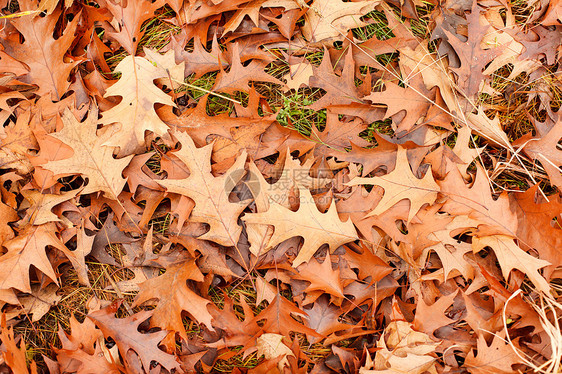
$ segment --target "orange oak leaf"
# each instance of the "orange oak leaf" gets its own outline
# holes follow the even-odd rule
[[[123,360],[129,365],[133,367],[138,366],[132,361],[136,359],[135,352],[141,362],[146,373],[150,370],[152,362],[157,362],[169,371],[173,369],[179,369],[180,365],[176,357],[161,350],[158,346],[167,334],[167,331],[162,331],[150,333],[142,333],[138,331],[139,325],[151,317],[152,312],[148,311],[142,311],[126,318],[116,318],[115,315],[120,303],[114,303],[108,307],[88,314],[88,316],[100,329],[106,338],[110,337],[115,341]]]
[[[514,146],[522,145],[524,152],[535,161],[539,161],[547,173],[552,183],[562,190],[562,173],[561,169],[562,165],[562,151],[559,147],[559,141],[562,136],[562,115],[553,127],[542,138],[538,139],[529,134],[526,135],[514,142]]]
[[[37,95],[42,96],[50,95],[53,100],[60,100],[71,84],[68,80],[71,71],[80,61],[66,62],[64,57],[74,40],[74,34],[80,17],[75,17],[73,21],[68,24],[61,37],[57,39],[52,38],[60,13],[56,12],[45,17],[31,16],[13,19],[9,22],[24,36],[25,40],[24,44],[19,43],[19,38],[15,40],[9,39],[3,41],[7,54],[19,61],[23,61],[29,68],[29,72],[22,79],[25,83],[38,85]],[[29,5],[33,6],[30,1]]]
[[[114,2],[110,0],[100,0],[99,3],[102,8],[108,9],[111,14],[115,18],[110,22],[104,22],[103,25],[106,30],[108,37],[118,42],[126,50],[129,55],[135,55],[137,50],[138,45],[144,35],[144,31],[141,31],[141,27],[144,22],[153,16],[156,10],[164,5],[164,0],[157,0],[153,2],[148,0],[144,0],[121,2]]]
[[[284,85],[284,83],[263,71],[268,63],[257,60],[253,60],[246,66],[242,65],[240,58],[239,49],[237,44],[233,44],[232,52],[231,54],[232,62],[228,73],[221,69],[217,76],[213,90],[232,94],[237,91],[248,92],[249,88],[248,84],[250,81],[259,82],[269,82],[275,84]]]
[[[32,361],[29,371],[26,361],[26,350],[24,341],[21,340],[18,347],[16,339],[14,336],[14,331],[12,327],[6,327],[5,316],[2,316],[2,324],[0,328],[0,339],[4,348],[0,350],[1,361],[7,365],[14,373],[23,374],[38,374],[36,362]]]
[[[291,331],[296,331],[320,338],[323,337],[318,332],[298,322],[293,317],[307,318],[307,314],[286,298],[278,294],[273,301],[259,314],[255,317],[256,321],[266,320],[261,328],[266,332],[271,333],[276,333],[288,337]]]
[[[314,110],[318,110],[336,105],[348,105],[354,103],[361,103],[359,96],[359,92],[355,84],[354,64],[353,55],[350,49],[346,55],[343,69],[338,76],[334,71],[329,53],[326,49],[322,61],[319,67],[313,67],[314,75],[309,78],[309,86],[320,88],[326,91],[325,95],[311,105],[310,108]]]
[[[472,351],[466,356],[466,363],[473,373],[478,374],[487,374],[491,372],[501,374],[513,373],[513,365],[522,363],[522,359],[508,342],[501,335],[493,335],[492,341],[489,346],[482,334],[478,338],[476,352]],[[519,344],[515,344],[516,349],[520,349]]]
[[[151,326],[156,326],[165,330],[178,332],[184,339],[188,339],[182,321],[182,311],[186,311],[197,321],[206,325],[210,330],[214,330],[211,324],[211,315],[206,306],[210,304],[210,301],[203,298],[189,288],[186,281],[191,280],[199,282],[203,282],[203,277],[194,260],[190,260],[168,266],[165,273],[155,278],[152,278],[140,284],[140,291],[136,297],[134,305],[139,305],[151,299],[158,299],[158,306],[154,309],[151,320]]]

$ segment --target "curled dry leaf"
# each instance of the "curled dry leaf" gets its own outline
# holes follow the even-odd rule
[[[377,343],[377,347],[381,349],[376,351],[374,364],[369,355],[365,366],[358,371],[363,374],[383,372],[386,373],[404,373],[404,372],[421,374],[427,372],[437,374],[437,359],[434,355],[434,351],[440,343],[434,341],[427,335],[413,330],[410,323],[403,321],[392,321],[388,326]]]

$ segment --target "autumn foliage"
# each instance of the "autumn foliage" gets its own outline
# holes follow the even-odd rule
[[[0,179],[0,373],[356,373],[462,373],[560,372],[562,353],[562,199],[562,62],[562,3],[557,0],[477,1],[355,0],[0,0]]]

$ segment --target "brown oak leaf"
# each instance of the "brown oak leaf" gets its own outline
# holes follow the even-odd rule
[[[183,147],[176,153],[177,157],[188,167],[190,174],[187,178],[178,180],[167,179],[156,182],[161,185],[169,192],[177,193],[190,198],[196,203],[190,216],[190,221],[207,223],[210,230],[198,238],[214,241],[219,244],[227,246],[235,246],[243,229],[237,222],[239,216],[246,206],[248,202],[229,202],[229,194],[244,175],[244,165],[246,158],[246,152],[242,154],[226,173],[219,177],[212,176],[210,160],[213,145],[208,145],[202,148],[197,148],[191,138],[185,133],[177,132],[175,136]]]

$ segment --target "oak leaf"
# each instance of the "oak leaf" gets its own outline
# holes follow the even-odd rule
[[[474,269],[465,258],[464,255],[472,251],[471,245],[461,242],[452,237],[475,225],[476,227],[478,222],[470,220],[467,216],[458,216],[450,219],[446,226],[438,230],[434,230],[426,236],[433,243],[429,246],[424,248],[424,253],[421,257],[424,263],[427,256],[431,250],[435,251],[442,263],[444,275],[444,281],[448,280],[453,270],[457,270],[466,280],[470,280],[474,278]]]
[[[123,99],[114,107],[102,113],[102,117],[98,123],[105,125],[112,125],[111,131],[114,133],[105,141],[104,145],[109,146],[120,147],[120,156],[131,154],[136,148],[145,144],[145,131],[150,131],[160,136],[164,135],[169,128],[157,115],[154,106],[157,103],[171,106],[175,106],[171,98],[155,85],[153,81],[160,78],[169,78],[166,70],[154,65],[145,58],[126,56],[117,66],[114,71],[122,73],[121,77],[117,82],[107,89],[104,97],[119,96]]]
[[[303,85],[309,86],[309,80],[313,75],[313,67],[306,59],[302,62],[290,65],[290,71],[282,77],[287,80],[286,85],[287,87],[285,91],[286,92],[292,89],[297,90]]]
[[[405,76],[415,76],[415,74],[421,74],[427,90],[437,86],[442,97],[450,113],[459,115],[462,112],[459,107],[459,101],[453,88],[452,79],[449,75],[447,67],[444,61],[436,58],[433,54],[429,53],[428,49],[426,44],[421,43],[414,49],[408,46],[398,49],[401,55],[400,60],[400,66]]]
[[[368,216],[378,215],[384,212],[403,199],[408,199],[410,202],[410,208],[408,216],[408,223],[413,218],[424,204],[433,204],[436,200],[439,187],[434,180],[431,174],[430,168],[422,179],[418,179],[411,171],[405,149],[399,146],[397,155],[396,166],[392,172],[384,176],[371,178],[357,177],[346,184],[351,186],[368,184],[382,187],[385,191],[382,199],[375,208]]]
[[[400,117],[400,122],[396,126],[395,132],[399,137],[402,133],[411,131],[417,124],[421,117],[425,116],[430,106],[430,101],[427,99],[431,96],[424,86],[420,79],[416,80],[412,79],[411,85],[415,88],[408,86],[404,88],[391,81],[384,82],[385,90],[380,92],[374,92],[367,96],[363,97],[363,100],[368,100],[375,104],[384,104],[387,106],[385,118],[389,118],[398,114],[403,111],[406,113]],[[424,93],[425,97],[419,95]]]
[[[217,71],[221,68],[229,65],[220,48],[215,34],[209,53],[205,48],[204,48],[200,39],[196,36],[193,42],[193,51],[189,52],[185,51],[180,44],[176,44],[174,47],[177,59],[185,62],[185,68],[184,75],[187,76],[194,74],[193,78],[197,79],[205,74],[213,71]]]
[[[317,111],[335,105],[348,105],[354,103],[361,103],[359,92],[355,84],[355,75],[353,55],[350,49],[344,58],[344,66],[340,75],[335,74],[330,55],[326,49],[319,67],[313,67],[314,74],[309,78],[309,87],[315,87],[320,88],[326,91],[325,95],[311,105],[310,108]]]
[[[342,257],[348,261],[350,267],[357,269],[359,277],[359,279],[364,280],[368,277],[370,277],[370,285],[381,280],[392,272],[393,268],[375,254],[366,246],[356,246],[348,245],[346,252]],[[358,253],[353,248],[363,251]]]
[[[6,323],[4,317],[2,317],[2,325],[0,328],[0,338],[5,348],[0,350],[1,358],[2,358],[1,362],[5,363],[14,373],[23,374],[38,374],[36,362],[32,361],[29,371],[26,361],[26,351],[25,342],[21,340],[18,347],[16,340],[14,336],[14,331],[12,327],[6,327]]]
[[[406,372],[420,374],[426,372],[433,373],[437,373],[436,362],[438,358],[431,356],[440,342],[435,342],[426,334],[413,330],[412,325],[405,321],[398,320],[390,322],[381,336],[377,343],[378,350],[375,356],[374,364],[368,354],[366,365],[359,370],[360,374],[376,373],[381,372],[390,374]]]
[[[256,339],[259,335],[262,329],[257,323],[252,310],[242,297],[240,303],[242,307],[244,318],[242,321],[238,318],[235,312],[233,300],[225,294],[224,301],[224,306],[222,310],[212,307],[210,311],[213,316],[213,324],[216,328],[224,330],[226,332],[218,342],[208,344],[209,347],[216,348],[239,346],[242,345],[247,349],[256,343]]]
[[[221,69],[217,76],[213,90],[226,93],[233,94],[237,91],[246,92],[250,89],[248,85],[250,81],[267,82],[275,84],[284,85],[281,81],[271,75],[267,74],[264,70],[267,64],[265,61],[253,60],[246,66],[242,65],[240,58],[239,49],[237,44],[233,44],[231,55],[232,61],[229,72],[228,73]]]
[[[503,235],[492,235],[494,236],[475,237],[472,242],[473,250],[476,253],[488,246],[493,249],[501,268],[505,280],[508,281],[510,272],[514,269],[519,270],[525,274],[537,288],[547,294],[549,294],[550,288],[549,284],[545,279],[538,271],[540,269],[551,264],[547,261],[536,258],[528,254],[524,251],[514,242],[513,238]]]
[[[41,225],[48,222],[60,222],[61,220],[57,215],[52,212],[52,209],[57,205],[74,198],[80,191],[80,190],[67,191],[59,195],[55,194],[43,194],[36,190],[26,190],[21,193],[30,204],[25,217],[27,221],[34,225]]]
[[[515,214],[511,209],[507,193],[503,193],[496,199],[493,198],[485,170],[478,163],[476,164],[477,172],[471,184],[467,184],[458,168],[454,165],[448,170],[446,178],[442,181],[438,181],[441,194],[445,195],[447,198],[442,208],[443,211],[455,216],[462,215],[466,215],[475,220],[479,221],[478,229],[480,234],[485,231],[494,234],[502,234],[509,235],[514,237],[517,230],[517,218]]]
[[[539,161],[547,173],[550,178],[551,183],[557,186],[562,191],[562,173],[561,169],[562,165],[562,151],[559,147],[559,142],[562,137],[562,115],[555,125],[550,129],[548,133],[543,136],[539,139],[531,136],[533,134],[528,134],[514,142],[514,146],[521,145],[525,153],[534,160]]]
[[[135,359],[134,355],[129,354],[132,352],[136,353],[142,364],[142,366],[147,373],[150,370],[152,362],[156,362],[169,371],[180,368],[179,362],[174,356],[163,351],[157,347],[167,334],[167,331],[162,331],[144,334],[138,331],[139,325],[148,319],[153,313],[149,311],[143,311],[125,318],[117,318],[115,317],[119,304],[114,303],[108,307],[88,314],[88,316],[100,329],[106,338],[110,337],[115,341],[123,360],[129,365],[133,367],[137,366],[131,361]]]
[[[58,286],[54,284],[51,284],[43,289],[39,286],[32,286],[32,290],[31,294],[22,296],[19,297],[19,303],[23,307],[23,311],[27,316],[31,315],[31,322],[37,322],[40,320],[49,312],[50,308],[58,304],[62,297],[61,295],[57,295]]]
[[[337,305],[341,305],[341,301],[344,297],[343,290],[342,279],[340,279],[340,272],[339,268],[333,269],[332,261],[328,252],[322,264],[315,258],[298,266],[292,278],[297,279],[304,280],[310,283],[303,291],[309,294],[318,291],[329,294],[334,299],[333,303]],[[316,301],[316,297],[310,297],[308,296],[302,304],[307,304]]]
[[[541,23],[545,26],[558,26],[562,25],[562,2],[559,0],[554,0],[549,2],[549,6]]]
[[[50,95],[51,98],[57,101],[61,99],[70,86],[68,79],[71,71],[80,61],[66,62],[64,56],[74,40],[74,35],[80,16],[75,17],[73,21],[68,24],[61,37],[57,39],[53,38],[54,30],[59,18],[59,11],[45,17],[31,16],[14,19],[10,21],[23,36],[26,41],[22,44],[13,39],[3,40],[3,44],[8,54],[17,60],[22,61],[28,66],[29,72],[22,79],[25,83],[38,85],[37,95],[42,96]]]
[[[297,256],[293,261],[293,268],[309,261],[322,244],[327,244],[332,251],[341,245],[359,239],[351,221],[342,222],[339,218],[333,201],[326,213],[319,212],[309,190],[299,186],[300,202],[299,209],[295,212],[277,203],[272,203],[266,212],[247,214],[241,219],[247,223],[274,225],[274,232],[267,246],[266,250],[292,237],[299,236],[305,240]]]
[[[267,308],[260,312],[255,318],[256,321],[266,320],[261,328],[266,332],[279,334],[289,338],[291,330],[301,333],[322,338],[322,335],[298,322],[294,317],[301,318],[306,318],[307,314],[290,301],[280,295],[278,293],[273,302],[269,304]]]
[[[38,226],[27,225],[20,231],[16,237],[3,243],[3,246],[7,249],[6,253],[0,256],[0,289],[14,288],[24,292],[31,293],[31,288],[29,274],[32,265],[48,277],[53,281],[58,284],[57,278],[52,265],[47,256],[46,251],[47,246],[51,246],[62,251],[66,249],[61,241],[56,235],[56,230],[53,223],[49,223]]]
[[[484,37],[489,31],[491,27],[484,16],[481,15],[481,9],[477,2],[474,2],[472,7],[471,14],[467,16],[468,40],[464,41],[457,36],[446,30],[443,30],[447,37],[447,41],[451,44],[460,60],[461,66],[458,68],[451,68],[457,76],[457,84],[465,96],[471,100],[473,100],[485,78],[483,70],[502,50],[498,47],[485,49],[486,45],[482,46]]]
[[[104,22],[103,25],[107,33],[108,37],[116,41],[126,50],[129,55],[136,55],[137,47],[145,32],[141,30],[142,24],[147,20],[152,17],[157,9],[165,5],[163,0],[157,0],[153,2],[148,0],[144,0],[121,2],[114,2],[110,0],[100,0],[99,5],[103,8],[108,9],[113,16],[112,22]]]
[[[64,125],[63,129],[50,135],[72,148],[73,153],[70,158],[46,163],[43,168],[52,172],[57,176],[64,176],[76,174],[80,174],[88,179],[88,183],[80,193],[84,194],[102,192],[110,198],[116,199],[122,190],[126,182],[122,175],[123,169],[128,165],[133,155],[118,159],[113,158],[113,147],[104,145],[112,136],[106,133],[99,137],[96,134],[97,109],[92,109],[84,122],[80,123],[69,110],[65,111],[62,117]]]
[[[179,180],[162,180],[156,182],[170,191],[190,198],[196,203],[190,215],[190,221],[206,223],[209,225],[209,231],[198,238],[201,239],[210,240],[225,246],[235,246],[243,229],[238,223],[238,218],[248,203],[241,202],[229,202],[229,194],[244,175],[244,165],[246,158],[245,151],[225,174],[219,177],[214,177],[211,172],[210,160],[213,144],[198,149],[189,135],[180,132],[174,134],[183,147],[176,153],[177,157],[188,167],[190,174],[187,178]]]
[[[181,85],[184,79],[185,62],[182,62],[176,65],[174,51],[170,50],[163,54],[161,54],[154,50],[145,47],[143,50],[147,59],[166,73],[165,77],[157,79],[156,82],[161,85],[174,89],[178,89]]]
[[[337,159],[343,161],[348,161],[362,164],[363,167],[362,174],[366,175],[379,168],[384,168],[388,171],[394,169],[396,164],[396,157],[398,145],[391,142],[377,133],[373,133],[373,138],[377,141],[377,146],[370,148],[364,148],[352,143],[350,152],[342,153],[336,156]]]
[[[294,355],[290,348],[285,345],[282,341],[284,336],[278,334],[272,333],[263,333],[257,340],[257,344],[256,344],[258,355],[264,355],[266,360],[274,359],[280,356],[284,357],[278,362],[278,366],[281,371],[284,367],[288,365],[288,360],[286,356],[294,356]]]
[[[340,307],[331,305],[327,297],[322,296],[315,301],[310,309],[306,309],[307,316],[306,321],[306,325],[325,337],[337,332],[350,329],[354,326],[340,322],[339,317],[345,312]],[[309,341],[313,343],[319,342],[320,338],[313,336],[308,336]]]
[[[378,0],[370,0],[354,2],[350,4],[344,2],[340,0],[335,1],[331,0],[315,0],[310,6],[305,16],[305,24],[302,28],[303,36],[310,42],[316,43],[335,38],[340,39],[344,38],[350,28],[357,28],[365,26],[365,22],[361,21],[361,17],[373,10],[381,2]]]
[[[550,274],[553,270],[554,264],[562,263],[561,252],[557,249],[562,247],[562,230],[560,226],[555,223],[555,218],[562,209],[562,203],[559,198],[553,196],[549,196],[549,202],[545,201],[543,197],[539,197],[538,184],[523,193],[514,195],[512,199],[518,222],[516,235],[520,240],[520,244],[524,249],[528,246],[537,250],[540,258],[553,264],[543,271],[548,280]]]
[[[488,118],[481,107],[479,106],[477,114],[471,113],[467,114],[467,123],[469,127],[483,136],[487,139],[492,141],[508,149],[512,148],[509,140],[502,128],[498,116],[491,120]]]
[[[151,299],[158,299],[158,304],[154,310],[150,323],[153,326],[157,326],[165,330],[178,332],[185,340],[187,337],[182,321],[182,311],[186,311],[197,321],[206,325],[210,330],[214,330],[211,323],[211,316],[207,307],[211,302],[198,295],[189,288],[186,281],[193,280],[199,282],[203,282],[203,275],[199,270],[194,260],[190,260],[169,266],[164,274],[146,281],[140,284],[140,291],[136,296],[134,305],[140,305]]]
[[[482,335],[478,337],[477,343],[476,352],[472,351],[466,356],[466,364],[471,368],[471,372],[478,374],[486,374],[492,372],[502,374],[513,373],[513,365],[522,363],[521,358],[514,349],[502,336],[504,334],[496,335],[494,334],[490,345],[487,344],[486,340]]]

